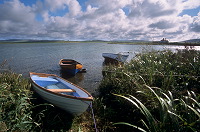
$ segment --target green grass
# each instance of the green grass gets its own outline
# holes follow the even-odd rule
[[[193,91],[189,92],[188,90],[188,95],[180,97],[181,98],[174,98],[171,92],[165,93],[160,89],[154,89],[147,86],[144,87],[146,87],[151,91],[156,98],[156,100],[151,100],[158,103],[158,107],[157,107],[159,114],[158,118],[151,112],[151,108],[147,108],[142,102],[135,97],[131,95],[127,96],[117,95],[115,95],[121,97],[129,101],[140,110],[140,111],[144,116],[145,118],[141,120],[145,128],[144,129],[134,125],[127,123],[123,122],[115,123],[116,126],[118,124],[131,126],[140,130],[144,132],[144,131],[163,132],[174,131],[178,132],[187,131],[194,131],[194,132],[199,130],[200,120],[200,111],[199,113],[200,103],[197,101],[199,100],[196,96],[196,95]],[[143,94],[147,94],[146,93],[142,91],[137,91]]]
[[[168,51],[154,51],[147,53],[138,54],[131,62],[120,66],[107,66],[103,69],[104,77],[99,87],[95,105],[95,110],[100,131],[136,131],[138,130],[132,126],[137,126],[146,131],[161,131],[165,130],[176,131],[187,131],[198,130],[199,122],[199,106],[200,67],[199,69],[200,61],[200,53],[199,51],[184,49],[186,50],[177,50],[176,52]],[[129,124],[129,126],[115,125],[110,125],[118,122],[123,122]],[[118,96],[124,97],[120,99]],[[190,96],[191,95],[193,96],[187,100]],[[176,111],[171,110],[176,108]],[[125,101],[129,99],[129,102]],[[176,120],[176,123],[172,122]]]
[[[0,131],[27,131],[31,129],[34,122],[32,119],[31,114],[32,114],[30,110],[31,107],[30,100],[31,93],[29,89],[30,87],[28,80],[22,78],[22,75],[20,75],[12,73],[0,73],[0,105],[1,103],[0,110]]]
[[[104,77],[99,87],[96,92],[96,96],[93,105],[94,112],[98,130],[99,132],[110,131],[108,132],[135,131],[196,131],[200,129],[199,104],[200,93],[199,89],[200,83],[200,51],[190,50],[187,49],[183,50],[177,50],[176,52],[168,51],[151,51],[153,52],[139,54],[128,63],[120,66],[113,66],[111,65],[104,67],[103,71]],[[18,74],[12,73],[0,73],[0,131],[80,131],[91,132],[95,131],[92,117],[91,110],[87,111],[79,117],[74,118],[60,110],[45,102],[38,102],[33,95],[30,84],[28,79],[24,79],[21,75]]]
[[[6,131],[25,132],[32,131],[66,131],[70,129],[74,118],[73,116],[69,114],[64,111],[59,109],[48,103],[42,100],[37,94],[33,93],[29,79],[22,77],[22,75],[21,74],[17,74],[10,71],[5,71],[7,72],[0,73],[0,130],[1,132]]]

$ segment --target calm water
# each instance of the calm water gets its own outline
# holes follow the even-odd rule
[[[102,53],[107,52],[115,53],[124,52],[131,52],[130,57],[128,60],[132,57],[137,53],[143,52],[145,50],[153,50],[151,49],[160,50],[168,48],[169,49],[184,48],[180,46],[156,46],[134,45],[122,45],[118,44],[96,43],[35,43],[25,44],[21,44],[0,44],[0,65],[7,59],[6,65],[5,63],[4,68],[9,68],[18,73],[23,74],[23,76],[28,77],[28,72],[34,72],[49,73],[58,75],[63,77],[93,93],[98,86],[102,78],[102,66],[104,59],[102,56]],[[60,68],[58,64],[59,60],[64,58],[76,60],[84,65],[84,67],[88,71],[85,73],[79,73],[73,77],[69,77],[63,76],[60,72]]]

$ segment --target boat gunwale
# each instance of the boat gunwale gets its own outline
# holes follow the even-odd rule
[[[106,63],[111,63],[118,64],[123,63],[121,64],[125,63],[129,55],[129,54],[115,53],[102,53],[102,58],[103,56],[105,60],[103,61]],[[120,56],[121,59],[118,58],[120,54],[121,58]]]
[[[102,56],[110,54],[113,55],[119,55],[126,56],[130,56],[127,54],[115,53],[102,53]]]
[[[89,101],[93,101],[93,97],[92,96],[89,92],[77,85],[71,82],[69,82],[69,81],[54,74],[39,73],[31,72],[30,73],[30,79],[32,83],[36,85],[36,86],[42,90],[44,90],[44,91],[55,95],[60,96],[67,98],[76,99],[76,100]],[[79,97],[68,95],[62,94],[60,93],[56,93],[46,89],[42,87],[36,83],[34,81],[31,77],[31,75],[38,75],[40,77],[44,77],[53,76],[63,80],[72,85],[73,85],[84,92],[89,96],[87,97]]]
[[[83,65],[81,63],[76,61],[72,59],[62,59],[59,61],[59,65],[62,66],[77,65],[78,64]],[[63,60],[64,62],[65,60],[73,62],[76,62],[76,64],[69,64],[71,63],[67,64],[63,64]]]

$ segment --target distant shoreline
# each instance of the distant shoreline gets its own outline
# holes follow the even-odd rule
[[[200,41],[199,43],[195,43],[181,42],[172,42],[166,43],[152,42],[108,42],[108,44],[120,44],[135,45],[171,45],[186,46],[200,46]]]
[[[123,41],[125,42],[121,41],[61,41],[57,40],[59,41],[49,40],[37,40],[33,41],[0,41],[0,44],[18,44],[22,43],[20,44],[29,43],[102,43],[115,44],[119,44],[134,45],[172,45],[187,46],[200,46],[200,42],[171,42],[167,43],[155,42],[131,42]]]

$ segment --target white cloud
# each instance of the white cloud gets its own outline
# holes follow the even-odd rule
[[[68,4],[69,10],[70,15],[75,16],[79,15],[80,13],[81,15],[82,10],[81,12],[81,7],[78,1],[74,0],[70,0]]]
[[[7,21],[18,22],[16,23],[20,22],[27,23],[34,20],[35,14],[31,11],[31,7],[27,6],[26,6],[22,3],[21,3],[17,0],[13,0],[15,1],[8,1],[4,3],[6,4],[0,5],[1,18],[0,16],[2,22],[3,21]]]
[[[17,0],[12,0],[14,1],[7,1],[3,4],[0,5],[0,36],[5,37],[10,37],[21,36],[29,34],[36,34],[40,31],[38,27],[37,29],[38,24],[35,20],[35,15],[31,7],[25,5]]]
[[[46,9],[49,9],[49,11],[54,12],[56,12],[58,10],[63,10],[67,8],[69,9],[69,14],[73,16],[75,16],[79,14],[80,12],[81,14],[81,6],[80,6],[78,1],[74,0],[45,0],[44,6],[45,4]]]
[[[190,30],[195,32],[200,33],[200,13],[199,11],[198,16],[195,16],[193,20],[193,21],[190,26]]]
[[[184,9],[191,9],[196,8],[200,6],[200,0],[184,0],[183,5]]]
[[[26,6],[18,0],[9,0],[0,5],[0,35],[4,37],[9,35],[18,37],[37,38],[41,39],[46,38],[53,39],[57,38],[64,39],[71,39],[75,40],[86,39],[140,39],[159,40],[164,37],[174,41],[189,38],[198,37],[198,33],[200,32],[200,13],[196,16],[193,17],[188,15],[178,16],[183,10],[196,8],[200,6],[200,0],[108,0],[88,0],[86,3],[86,10],[83,11],[81,5],[78,0],[38,0],[34,5]],[[56,13],[64,11],[63,15],[56,15]],[[41,16],[42,20],[38,20]]]
[[[50,11],[54,12],[54,11],[62,9],[65,9],[67,4],[68,4],[69,0],[45,0],[45,5],[47,9],[50,9]]]

